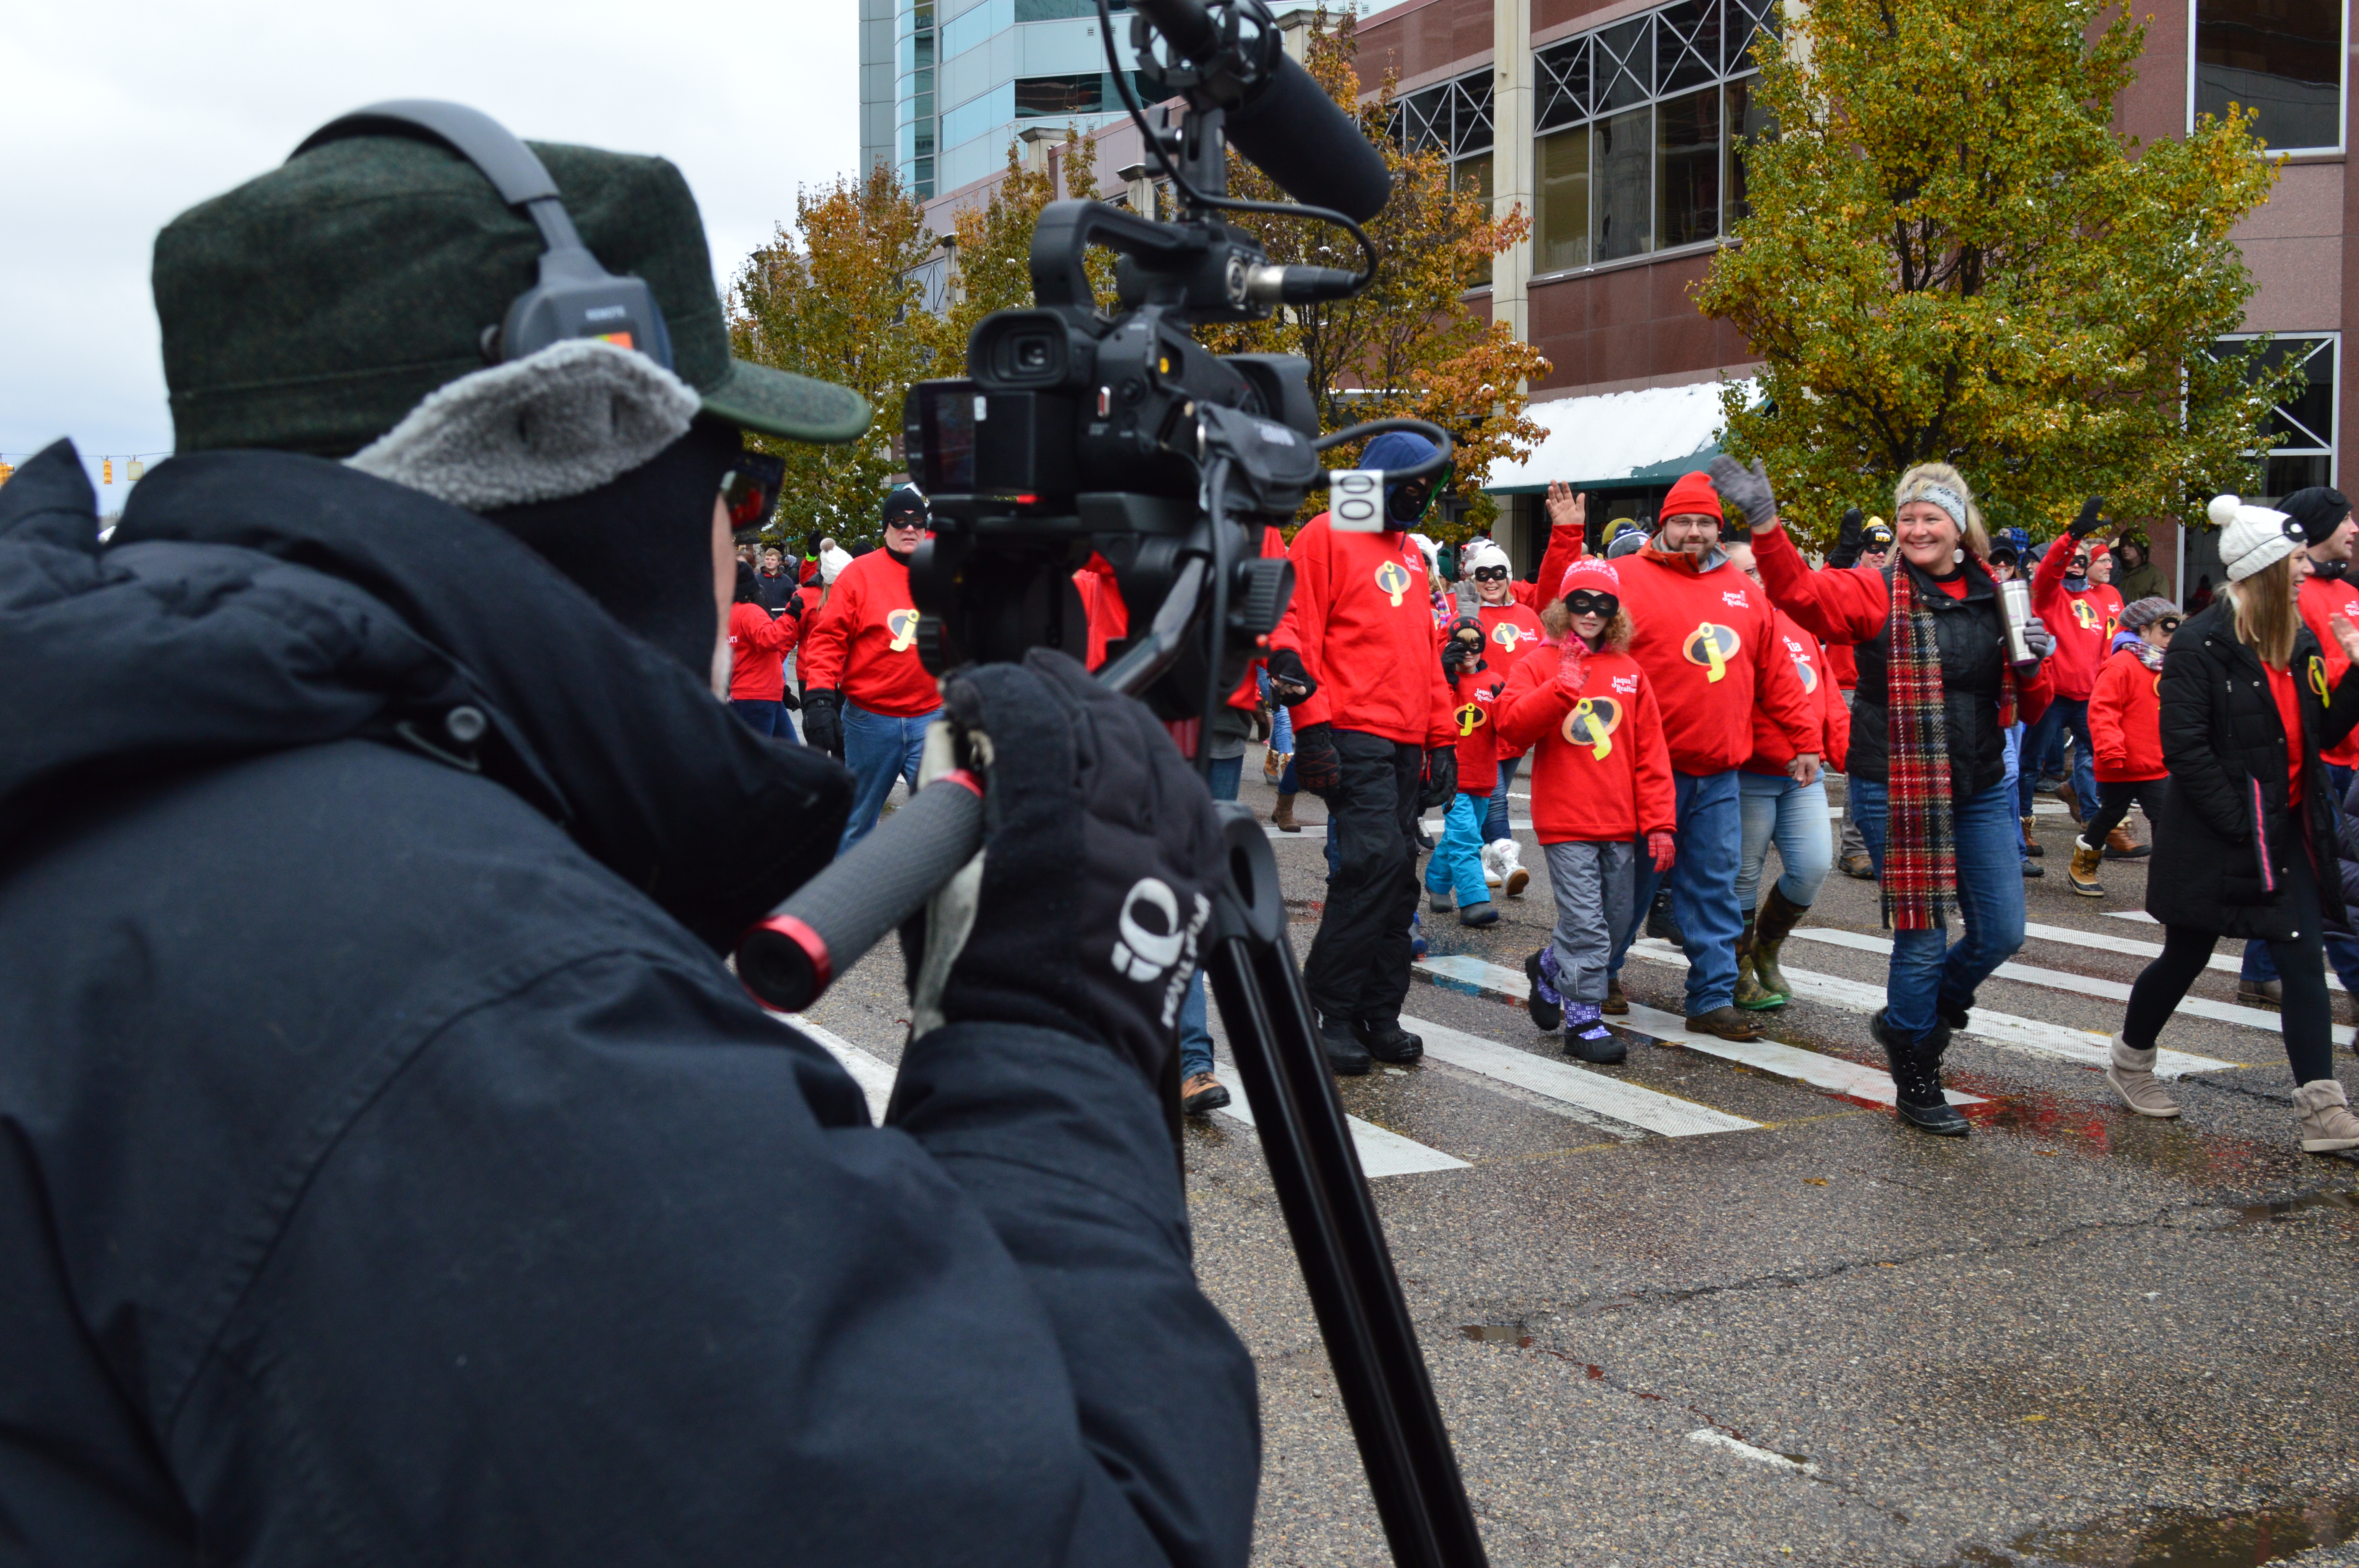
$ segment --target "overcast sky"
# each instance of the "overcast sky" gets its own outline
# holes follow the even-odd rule
[[[204,3],[13,5],[0,37],[0,450],[11,462],[64,435],[94,460],[99,454],[169,451],[172,438],[147,275],[154,234],[170,217],[277,164],[308,132],[347,109],[390,97],[445,98],[484,109],[521,136],[668,156],[682,168],[701,209],[721,276],[792,212],[796,187],[823,183],[857,163],[857,51],[855,0],[671,0],[628,5],[604,0],[529,5],[512,0],[408,0],[360,6],[223,0]],[[118,509],[126,492],[121,465],[100,510]]]

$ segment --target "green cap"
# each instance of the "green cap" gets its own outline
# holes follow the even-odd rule
[[[412,136],[375,135],[333,140],[178,217],[158,235],[152,274],[178,450],[255,447],[346,457],[391,429],[429,392],[484,366],[482,337],[536,281],[544,242],[531,219],[506,205],[485,177],[455,152]],[[609,271],[647,280],[664,311],[678,375],[700,395],[704,411],[756,432],[809,442],[849,442],[867,429],[872,411],[857,394],[832,384],[733,359],[697,206],[678,169],[666,160],[561,145],[528,144],[548,168],[585,244]]]

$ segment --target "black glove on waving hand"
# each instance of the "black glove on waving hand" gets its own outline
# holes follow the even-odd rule
[[[1000,1022],[1041,1026],[1113,1045],[1158,1087],[1176,1046],[1179,1012],[1209,930],[1212,892],[1226,865],[1221,830],[1208,790],[1146,707],[1103,686],[1067,654],[1036,648],[1019,664],[973,667],[944,682],[944,720],[928,736],[927,774],[949,769],[959,743],[986,781],[984,847],[903,929],[915,1038],[947,1022]]]

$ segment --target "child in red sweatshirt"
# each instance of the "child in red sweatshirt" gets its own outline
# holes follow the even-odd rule
[[[1620,609],[1618,574],[1608,562],[1583,558],[1564,573],[1559,600],[1543,613],[1543,625],[1559,643],[1519,662],[1498,701],[1500,736],[1507,746],[1537,746],[1532,794],[1534,830],[1546,854],[1558,916],[1549,945],[1526,959],[1530,1015],[1543,1031],[1564,1027],[1566,1052],[1583,1062],[1618,1064],[1627,1053],[1600,1017],[1617,943],[1630,929],[1640,835],[1658,874],[1669,869],[1674,852],[1675,794],[1661,714],[1647,676],[1627,652],[1631,626]]]
[[[2088,727],[2093,739],[2092,756],[2099,796],[2098,809],[2075,839],[2068,876],[2075,893],[2099,898],[2104,893],[2096,875],[2108,835],[2124,821],[2134,800],[2152,825],[2158,820],[2168,783],[2159,734],[2159,679],[2165,649],[2180,624],[2180,614],[2169,600],[2150,596],[2123,609],[2112,654],[2099,669],[2089,698]]]

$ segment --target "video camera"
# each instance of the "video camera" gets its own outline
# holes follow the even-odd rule
[[[1038,219],[1029,260],[1036,308],[992,313],[970,334],[966,377],[918,383],[904,405],[909,470],[932,500],[933,535],[910,563],[921,659],[935,675],[1049,646],[1084,657],[1090,634],[1072,575],[1096,552],[1112,564],[1129,621],[1098,676],[1171,719],[1199,718],[1198,767],[1209,771],[1212,717],[1283,618],[1293,583],[1289,562],[1260,554],[1265,527],[1289,521],[1310,491],[1333,482],[1331,527],[1375,533],[1390,526],[1384,487],[1440,473],[1453,449],[1448,432],[1423,420],[1381,419],[1321,437],[1305,361],[1289,355],[1211,355],[1191,335],[1197,323],[1258,319],[1277,306],[1344,298],[1374,281],[1377,254],[1358,224],[1382,209],[1391,186],[1386,161],[1301,67],[1287,56],[1263,0],[1134,0],[1138,76],[1158,98],[1183,97],[1189,113],[1177,129],[1152,128],[1114,51],[1108,0],[1097,0],[1110,71],[1186,216],[1164,224],[1089,200],[1051,202]],[[1252,812],[1222,806],[1228,881],[1217,896],[1206,968],[1377,1508],[1397,1562],[1419,1568],[1482,1568],[1484,1548],[1290,947],[1274,856]],[[748,933],[735,955],[741,979],[772,1007],[797,1011],[973,858],[984,838],[983,782],[962,769],[940,777]],[[1234,211],[1314,219],[1347,229],[1368,261],[1363,272],[1271,265],[1255,238],[1218,216]],[[1395,427],[1425,433],[1439,450],[1408,470],[1328,473],[1318,453]],[[1325,198],[1332,207],[1245,201],[1225,195],[1229,137],[1291,196]],[[1083,263],[1093,243],[1117,251],[1118,315],[1101,314]]]
[[[1388,427],[1415,427],[1442,449],[1431,461],[1383,480],[1412,480],[1447,466],[1451,442],[1440,428],[1420,421],[1379,421],[1321,438],[1305,360],[1286,354],[1212,355],[1191,333],[1200,323],[1262,319],[1277,307],[1345,298],[1374,280],[1375,254],[1357,224],[1383,208],[1391,182],[1383,157],[1293,59],[1260,0],[1229,0],[1212,14],[1191,0],[1141,0],[1132,23],[1140,80],[1156,98],[1184,97],[1190,112],[1178,128],[1151,127],[1114,51],[1111,13],[1099,0],[1108,62],[1141,133],[1185,207],[1181,221],[1164,224],[1094,200],[1057,200],[1040,213],[1028,258],[1036,306],[986,316],[970,335],[966,378],[919,382],[904,401],[909,470],[932,500],[935,535],[911,563],[921,658],[938,675],[968,662],[1010,660],[1040,644],[1081,654],[1088,633],[1070,577],[1095,550],[1111,564],[1135,633],[1111,647],[1107,680],[1141,697],[1164,719],[1210,718],[1285,612],[1291,568],[1258,552],[1262,527],[1290,520],[1306,493],[1328,482],[1319,452]],[[1347,228],[1369,259],[1364,271],[1272,265],[1255,237],[1218,216],[1230,210],[1312,218]],[[1225,196],[1229,139],[1291,194],[1332,207],[1248,202]],[[1092,244],[1117,251],[1117,315],[1102,314],[1083,261]]]

